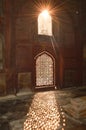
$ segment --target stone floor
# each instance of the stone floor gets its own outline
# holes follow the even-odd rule
[[[86,119],[81,119],[79,120],[75,119],[66,113],[64,111],[63,106],[69,103],[70,99],[79,96],[84,96],[86,91],[77,90],[76,88],[73,89],[58,90],[52,91],[46,91],[38,92],[30,94],[13,97],[12,99],[0,100],[0,130],[74,130],[86,130]]]

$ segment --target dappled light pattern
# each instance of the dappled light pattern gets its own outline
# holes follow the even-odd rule
[[[61,107],[57,104],[55,97],[54,92],[49,92],[50,96],[46,96],[48,95],[48,92],[44,93],[46,92],[42,93],[44,92],[40,93],[38,93],[35,95],[32,103],[28,113],[27,114],[27,118],[25,122],[24,123],[24,130],[64,130],[64,129],[66,125],[66,119]]]
[[[54,69],[53,71],[54,67],[53,59],[51,57],[46,54],[43,54],[39,56],[36,61],[36,86],[51,85],[53,85],[54,80],[53,78],[54,74],[53,76],[54,71],[53,73]]]

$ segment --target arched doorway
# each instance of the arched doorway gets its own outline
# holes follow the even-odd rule
[[[54,74],[55,68],[55,61],[53,56],[49,53],[45,51],[41,53],[36,56],[36,63],[35,61],[36,65],[35,63],[36,67],[36,88],[45,87],[50,87],[55,86],[55,72]]]

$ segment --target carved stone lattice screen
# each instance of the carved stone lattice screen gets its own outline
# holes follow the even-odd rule
[[[37,57],[36,62],[36,86],[38,87],[42,86],[46,86],[46,87],[50,85],[54,85],[54,62],[52,58],[48,55],[44,53],[44,54],[41,55]]]

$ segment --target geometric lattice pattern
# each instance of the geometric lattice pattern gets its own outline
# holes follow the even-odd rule
[[[36,60],[36,86],[53,85],[54,81],[54,66],[53,59],[47,54],[45,53],[39,56],[38,57]]]

